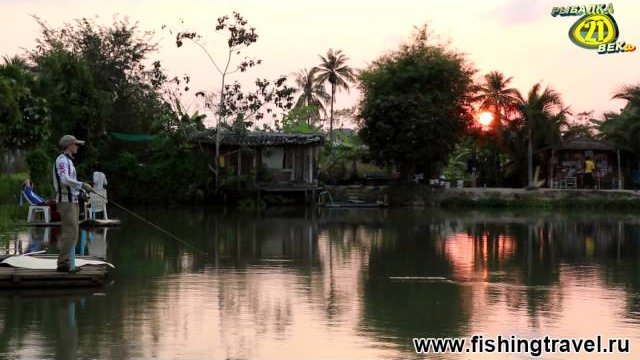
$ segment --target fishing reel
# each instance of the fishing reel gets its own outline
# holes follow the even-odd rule
[[[79,194],[78,197],[80,201],[85,202],[85,203],[89,201],[89,195],[85,190],[81,189]]]

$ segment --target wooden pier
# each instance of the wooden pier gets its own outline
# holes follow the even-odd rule
[[[89,219],[85,220],[81,220],[79,223],[79,227],[117,227],[121,225],[121,221],[118,219]],[[27,222],[21,223],[22,225],[31,226],[61,226],[61,222],[52,222],[36,221]]]
[[[62,288],[85,287],[97,287],[106,284],[108,275],[107,265],[88,265],[82,266],[81,270],[75,273],[58,272],[53,269],[42,270],[21,268],[2,265],[0,267],[0,288],[4,289],[27,288]],[[36,257],[47,258],[54,257],[57,255],[39,255]],[[98,260],[98,258],[92,257],[81,257],[76,257],[94,260]]]

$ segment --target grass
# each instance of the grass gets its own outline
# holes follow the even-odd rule
[[[28,208],[27,206],[19,207],[19,195],[22,184],[28,175],[24,173],[16,174],[8,175],[4,174],[0,175],[0,231],[5,231],[16,228],[17,221],[26,219]]]
[[[19,204],[19,195],[21,187],[24,181],[29,176],[25,173],[20,173],[16,174],[8,175],[4,174],[0,174],[0,204]]]
[[[16,204],[10,205],[2,204],[0,207],[0,232],[1,232],[13,229],[17,227],[17,221],[26,219],[28,209],[29,208],[25,206],[21,207]]]

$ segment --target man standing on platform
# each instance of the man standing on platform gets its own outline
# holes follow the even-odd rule
[[[71,251],[75,251],[75,246],[77,242],[79,229],[79,211],[78,198],[82,189],[88,192],[92,191],[92,187],[88,183],[84,183],[77,180],[77,176],[73,161],[73,156],[78,153],[79,146],[84,144],[84,141],[79,140],[71,135],[65,135],[60,138],[59,145],[63,152],[56,159],[53,174],[54,188],[56,192],[57,209],[61,217],[61,236],[58,240],[58,244],[59,254],[57,264],[57,272],[76,272],[75,264],[71,262]]]

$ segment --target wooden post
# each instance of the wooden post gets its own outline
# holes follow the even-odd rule
[[[620,148],[616,149],[617,154],[617,158],[618,176],[618,184],[617,188],[621,190],[623,187],[622,174],[621,170],[621,166],[620,149],[618,149]]]
[[[549,188],[553,188],[554,177],[555,159],[555,150],[553,149],[551,149],[551,156],[549,168],[549,177],[548,186]]]
[[[259,208],[260,201],[261,197],[260,190],[259,187],[256,192],[256,208]]]
[[[256,180],[255,177],[256,174],[257,176],[258,158],[257,159],[258,154],[257,151],[254,151],[252,155],[252,168],[254,176],[254,180]]]
[[[313,148],[311,147],[306,149],[306,151],[308,158],[308,169],[307,173],[308,177],[308,183],[313,183]]]
[[[291,170],[290,181],[294,182],[293,181],[295,180],[296,166],[296,155],[297,151],[294,151],[297,149],[292,149],[291,154]]]

